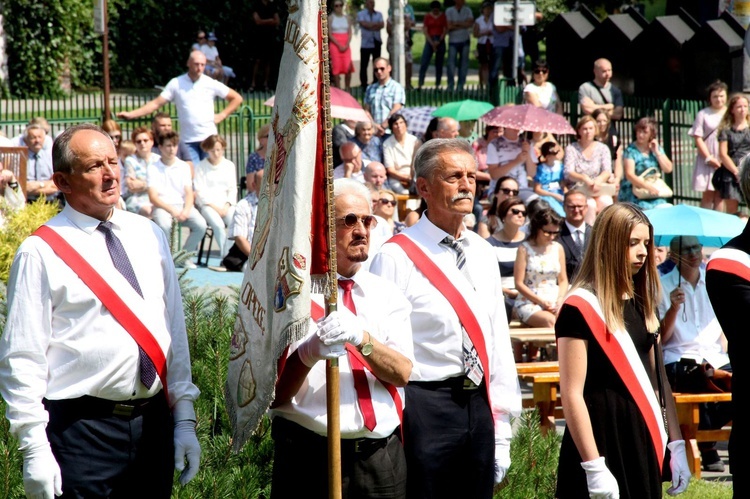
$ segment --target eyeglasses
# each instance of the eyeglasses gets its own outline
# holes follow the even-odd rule
[[[377,221],[373,215],[369,215],[362,217],[357,216],[356,214],[350,213],[345,216],[338,219],[343,222],[346,227],[353,228],[357,225],[358,222],[361,222],[366,229],[372,229],[377,225]]]
[[[565,207],[566,209],[575,210],[582,210],[587,207],[585,206],[587,205],[574,205],[566,204]]]
[[[519,194],[519,190],[506,188],[501,188],[500,191],[507,195],[514,196]]]
[[[548,70],[544,69],[534,69],[533,72],[535,74],[544,74],[548,73]]]
[[[703,246],[699,244],[697,245],[693,245],[685,247],[680,248],[680,254],[684,255],[700,253],[703,247]]]
[[[375,67],[374,70],[376,72],[385,71],[386,69],[386,67]]]
[[[389,204],[394,207],[397,205],[397,201],[396,200],[380,199],[379,198],[379,203],[383,205],[387,205]]]
[[[524,217],[526,217],[527,213],[526,211],[519,209],[511,208],[510,210],[513,215],[521,215]]]
[[[559,234],[560,232],[560,230],[559,229],[555,231],[549,231],[542,229],[542,231],[545,235],[550,236],[555,236]]]

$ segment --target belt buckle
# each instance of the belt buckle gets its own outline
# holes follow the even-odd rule
[[[470,378],[466,377],[463,381],[463,389],[468,391],[469,390],[476,390],[479,386],[475,383]]]
[[[115,404],[112,413],[114,416],[128,417],[132,416],[135,408],[133,405],[121,404],[117,403],[119,404]]]
[[[364,443],[364,439],[357,439],[353,442],[354,444],[353,449],[355,454],[357,454],[363,451],[364,449],[359,446]]]

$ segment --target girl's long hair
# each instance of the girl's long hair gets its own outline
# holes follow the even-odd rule
[[[661,286],[654,253],[653,228],[645,214],[633,203],[617,203],[607,207],[597,216],[584,257],[571,289],[583,288],[593,292],[598,298],[609,331],[623,330],[625,326],[623,301],[629,297],[634,297],[638,308],[643,312],[648,330],[653,333],[658,329],[659,323],[657,312],[661,291]],[[649,229],[648,253],[645,264],[636,275],[632,277],[629,259],[629,243],[632,230],[639,224],[646,224]]]

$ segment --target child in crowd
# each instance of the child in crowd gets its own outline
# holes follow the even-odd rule
[[[124,164],[126,158],[135,154],[136,152],[136,147],[134,142],[130,140],[123,140],[120,145],[119,151],[118,152],[119,158],[122,164]]]
[[[543,198],[559,215],[564,217],[565,213],[562,205],[564,192],[563,187],[563,178],[564,170],[562,162],[557,157],[560,150],[559,146],[553,142],[545,142],[541,147],[541,154],[540,159],[534,179],[534,192]]]

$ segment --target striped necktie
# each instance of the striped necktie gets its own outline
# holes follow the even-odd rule
[[[479,360],[477,351],[466,330],[462,325],[463,362],[465,375],[477,385],[480,385],[484,375],[483,368]],[[462,242],[450,236],[446,236],[440,243],[451,248],[456,254],[456,265],[473,287],[473,282],[468,272],[465,253]]]

